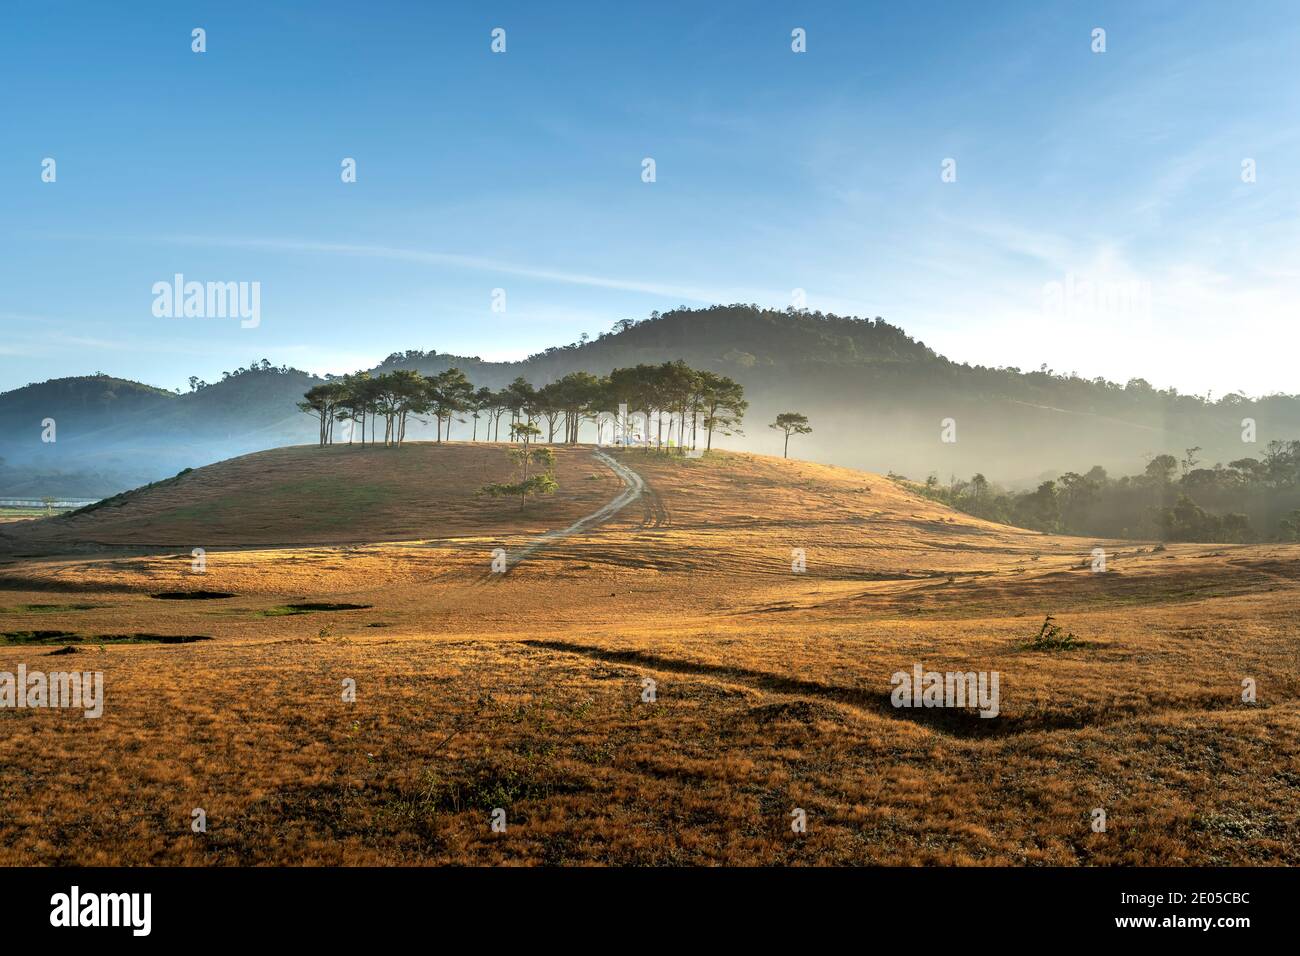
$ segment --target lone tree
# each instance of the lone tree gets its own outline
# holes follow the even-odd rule
[[[785,435],[783,457],[788,458],[788,442],[791,434],[806,434],[811,433],[812,429],[808,423],[808,418],[800,413],[788,412],[778,414],[775,422],[770,424],[770,428],[783,431]]]
[[[511,439],[520,442],[521,446],[510,450],[509,455],[520,468],[520,480],[512,483],[495,483],[484,486],[479,493],[492,497],[520,497],[521,512],[529,496],[551,494],[559,487],[553,473],[555,455],[553,449],[546,447],[537,447],[533,442],[541,436],[541,429],[530,423],[518,422],[511,425]],[[545,469],[534,474],[529,473],[532,463]]]

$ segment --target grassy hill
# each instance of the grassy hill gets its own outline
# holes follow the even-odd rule
[[[80,546],[203,548],[355,543],[463,536],[528,535],[565,527],[601,507],[623,490],[623,483],[584,446],[555,448],[558,492],[519,509],[516,502],[478,496],[481,486],[508,478],[511,468],[506,444],[409,442],[400,448],[355,445],[295,446],[254,453],[199,468],[123,493],[63,516],[8,524],[0,534],[0,551],[73,550]],[[616,454],[657,489],[632,511],[644,511],[653,542],[635,533],[612,551],[583,539],[550,549],[561,556],[579,547],[587,560],[643,566],[650,551],[659,566],[685,560],[747,565],[741,554],[780,552],[786,540],[813,553],[813,574],[861,566],[862,550],[878,552],[869,565],[894,567],[907,552],[930,546],[1015,554],[1017,543],[1042,541],[1041,535],[980,520],[920,496],[883,477],[844,468],[744,453],[715,452],[702,459],[683,459],[630,449]],[[689,521],[656,515],[666,495],[711,502],[711,509]],[[777,571],[789,564],[788,555],[775,562]]]
[[[741,434],[724,440],[727,447],[769,453],[781,448],[767,424],[779,411],[798,410],[810,416],[815,432],[800,441],[800,456],[875,472],[895,471],[915,477],[984,474],[992,480],[1021,485],[1099,464],[1116,473],[1139,472],[1149,456],[1198,446],[1205,461],[1231,461],[1273,440],[1300,437],[1300,397],[1227,395],[1214,402],[1155,388],[1140,379],[1122,385],[1052,372],[974,367],[950,362],[888,322],[723,305],[701,310],[678,309],[577,344],[553,347],[519,362],[498,362],[421,350],[393,354],[371,372],[413,367],[429,375],[456,365],[477,385],[499,388],[519,375],[540,386],[578,369],[602,375],[616,367],[683,359],[693,367],[721,372],[744,384],[751,405]],[[322,380],[309,373],[264,362],[182,395],[103,376],[31,385],[0,395],[0,494],[107,495],[194,467],[257,450],[312,440],[314,424],[294,407],[304,391]],[[59,421],[59,443],[40,443],[40,421],[47,416]],[[1258,423],[1258,446],[1242,448],[1241,423],[1248,416]],[[949,417],[957,422],[957,442],[940,442],[940,423]],[[426,436],[417,422],[412,437]]]
[[[486,533],[502,528],[540,533],[555,522],[569,523],[599,507],[623,487],[619,479],[591,460],[589,449],[556,448],[559,492],[520,511],[517,502],[488,499],[475,494],[484,484],[508,478],[512,468],[505,445],[410,443],[396,449],[379,446],[297,446],[258,452],[213,464],[113,497],[64,516],[8,526],[0,537],[0,548],[70,547],[79,544],[196,548],[356,542],[427,538],[461,532]]]
[[[94,727],[51,709],[7,714],[22,731],[0,735],[0,801],[0,864],[745,864],[1296,865],[1300,802],[1295,766],[1300,756],[1296,612],[1300,597],[1300,545],[1121,544],[1034,534],[957,514],[876,474],[740,452],[686,460],[627,450],[617,457],[645,481],[645,493],[605,523],[550,542],[501,575],[488,572],[493,547],[516,553],[614,496],[624,485],[585,448],[559,449],[560,493],[519,513],[513,503],[473,498],[478,480],[501,477],[501,447],[412,444],[400,450],[292,447],[224,461],[69,518],[9,526],[34,536],[0,557],[0,670],[53,668],[49,657],[104,674],[108,705]],[[966,707],[904,708],[892,701],[894,676],[916,668],[1001,675],[996,717]],[[1048,614],[1073,638],[1061,646],[1033,646]],[[188,826],[193,806],[210,811],[211,838],[195,839]],[[72,537],[167,547],[90,549]],[[203,574],[192,570],[189,550],[215,542]],[[1114,825],[1102,835],[1088,826],[1091,808],[1103,807]],[[791,809],[807,811],[808,833],[791,834]],[[492,833],[488,814],[506,809],[509,833]],[[1091,571],[1091,549],[1107,548],[1106,572]],[[1258,702],[1242,701],[1243,676],[1259,686]],[[350,677],[357,699],[340,699]]]

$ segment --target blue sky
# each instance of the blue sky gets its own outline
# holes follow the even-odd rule
[[[1186,392],[1300,392],[1294,369],[1300,292],[1300,19],[1292,2],[698,4],[62,3],[9,7],[0,39],[0,388],[100,370],[172,388],[265,357],[314,371],[349,371],[410,347],[511,359],[674,306],[744,301],[785,308],[802,288],[809,308],[888,319],[955,360],[1148,380]],[[262,322],[153,316],[151,286],[180,272],[189,280],[260,282]],[[357,183],[340,182],[342,158],[357,159]],[[207,29],[207,53],[191,52],[192,28]],[[506,54],[489,50],[494,27],[506,29]],[[807,30],[807,53],[791,52],[793,28]],[[43,158],[56,159],[57,181],[41,182]],[[655,159],[657,182],[641,182],[643,158]],[[941,181],[942,162],[956,160],[956,182]],[[495,288],[506,290],[506,312],[491,311]],[[1106,30],[1106,52],[1091,51],[1096,27]],[[1255,161],[1256,182],[1242,182],[1245,159]]]

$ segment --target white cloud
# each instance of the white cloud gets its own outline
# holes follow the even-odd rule
[[[383,245],[338,243],[291,239],[228,238],[195,236],[161,237],[161,241],[189,244],[295,253],[314,253],[411,262],[425,265],[504,274],[545,281],[621,291],[644,293],[671,299],[676,298],[702,303],[726,301],[723,297],[728,293],[715,290],[535,267],[488,258]]]

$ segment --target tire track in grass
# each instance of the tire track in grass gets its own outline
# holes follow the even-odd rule
[[[507,557],[507,572],[521,562],[545,547],[587,530],[608,520],[624,508],[641,498],[647,491],[647,486],[643,478],[635,471],[601,451],[595,450],[593,457],[605,464],[622,479],[626,487],[621,494],[596,511],[580,519],[568,527],[548,532],[538,537],[512,556]]]

